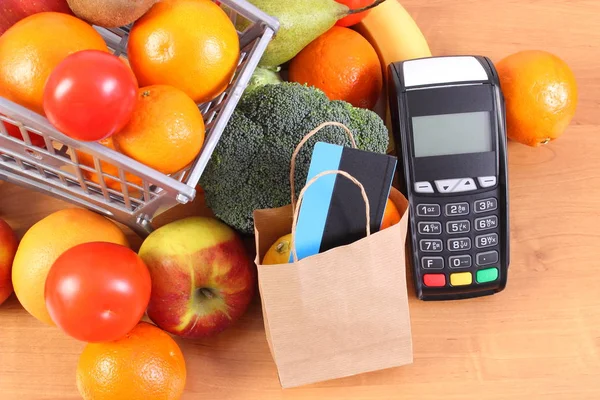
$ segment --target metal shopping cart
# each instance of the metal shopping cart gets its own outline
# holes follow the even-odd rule
[[[152,230],[151,223],[154,217],[177,205],[190,202],[195,198],[197,184],[238,102],[266,48],[279,26],[278,21],[262,12],[245,0],[221,0],[234,24],[238,18],[245,18],[249,23],[242,33],[238,31],[241,51],[237,70],[226,91],[211,101],[198,105],[204,117],[206,126],[206,139],[203,149],[197,158],[188,168],[168,176],[97,143],[80,142],[63,135],[51,126],[47,119],[14,103],[0,97],[0,122],[0,148],[0,180],[4,180],[37,190],[95,211],[129,226],[140,235],[145,236]],[[126,57],[129,28],[109,29],[94,27],[100,32],[115,55]],[[9,126],[18,127],[23,139],[12,137],[8,131]],[[80,162],[83,156],[93,159],[93,166]],[[118,181],[117,185],[107,185],[107,180]],[[112,165],[110,173],[106,172],[106,165]],[[96,179],[89,179],[94,173]],[[131,175],[140,179],[130,179]]]

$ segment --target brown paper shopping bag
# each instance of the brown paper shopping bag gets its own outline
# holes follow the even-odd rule
[[[290,233],[298,217],[299,204],[294,211],[292,205],[275,209],[258,210],[254,212],[260,296],[262,301],[264,321],[268,343],[277,368],[282,387],[288,388],[412,363],[412,344],[405,271],[405,244],[407,232],[408,204],[400,192],[393,188],[390,197],[403,216],[399,224],[370,235],[368,221],[366,229],[368,236],[356,242],[288,264],[262,265],[261,261],[271,245],[280,237]],[[343,171],[327,171],[308,182],[297,201],[301,203],[304,192],[316,179],[329,174],[340,174],[351,180],[361,188],[366,210],[356,210],[369,216],[369,203],[361,184]]]

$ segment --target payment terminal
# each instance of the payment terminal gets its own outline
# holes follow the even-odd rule
[[[398,159],[398,175],[401,189],[410,203],[410,242],[415,284],[418,297],[423,300],[445,300],[469,298],[493,294],[501,291],[505,288],[509,263],[509,221],[505,113],[504,102],[496,71],[490,59],[478,56],[426,57],[389,65],[390,85],[389,92],[393,131]]]

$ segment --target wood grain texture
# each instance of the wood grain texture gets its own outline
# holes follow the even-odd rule
[[[199,341],[179,341],[187,358],[189,375],[185,399],[254,400],[346,399],[351,400],[415,399],[424,400],[506,399],[597,400],[600,395],[600,2],[596,0],[404,0],[404,4],[418,22],[436,55],[478,53],[496,60],[521,49],[546,49],[564,58],[575,71],[580,89],[580,104],[573,124],[561,139],[545,147],[533,149],[513,143],[509,144],[512,258],[507,289],[497,296],[456,302],[428,303],[417,301],[410,286],[410,310],[413,329],[415,364],[285,391],[279,388],[276,372],[265,341],[258,300],[239,324],[217,338]],[[4,400],[79,399],[75,385],[75,370],[82,344],[65,337],[58,330],[44,326],[26,313],[13,298],[0,307],[0,397]],[[5,218],[21,235],[36,221],[68,204],[5,183],[0,186],[0,217]],[[199,201],[161,217],[160,221],[206,212]]]

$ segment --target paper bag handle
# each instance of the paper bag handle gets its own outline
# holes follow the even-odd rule
[[[323,123],[313,130],[306,135],[300,142],[297,146],[293,153],[290,164],[290,176],[291,198],[292,209],[296,209],[295,190],[295,172],[296,158],[304,144],[313,136],[326,126],[337,126],[343,128],[347,134],[352,144],[353,148],[357,148],[356,142],[352,133],[344,124],[337,122],[331,121]]]
[[[298,258],[297,254],[295,241],[296,235],[297,221],[299,216],[300,208],[306,190],[320,178],[329,175],[341,175],[353,182],[361,190],[361,194],[365,203],[366,215],[366,231],[367,237],[371,235],[370,220],[370,203],[363,185],[355,178],[346,172],[339,170],[331,170],[329,171],[325,171],[317,175],[308,182],[299,194],[298,201],[298,205],[294,210],[293,221],[292,225],[291,252],[293,256],[294,262],[298,262]]]

